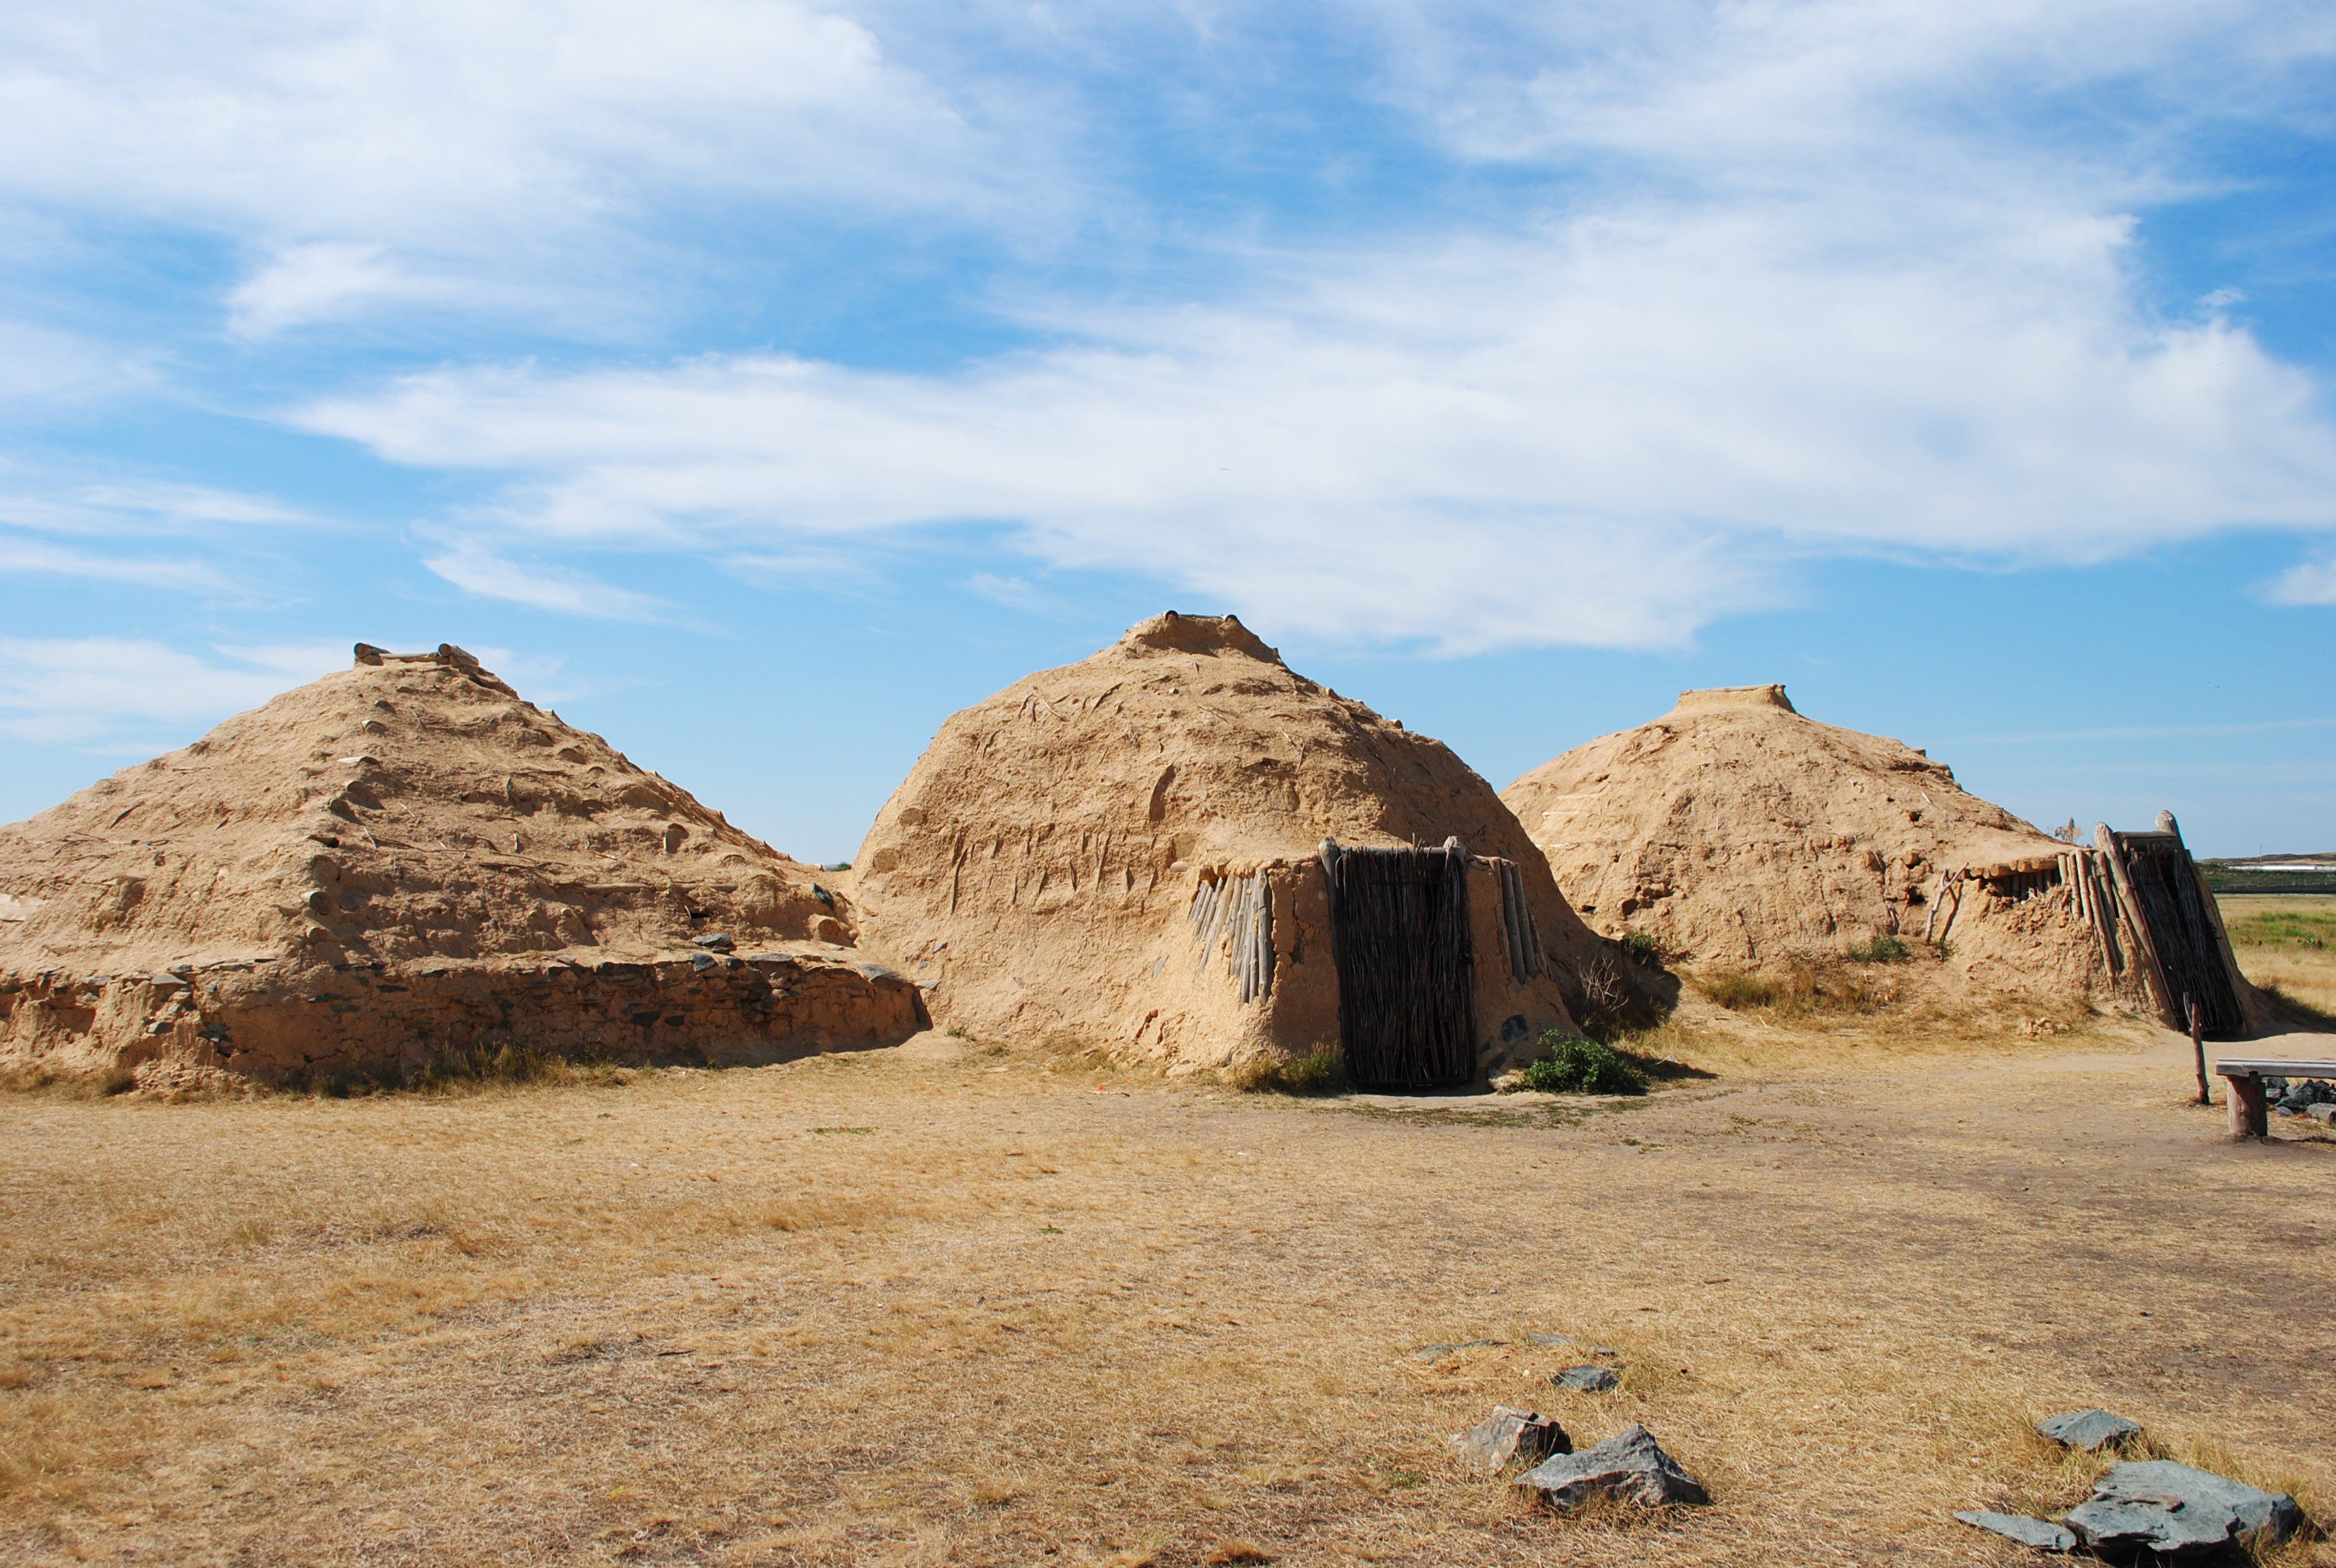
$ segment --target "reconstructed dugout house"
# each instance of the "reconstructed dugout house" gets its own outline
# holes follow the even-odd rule
[[[2146,1009],[2172,1027],[2185,1027],[2185,997],[2196,998],[2207,1033],[2222,1038],[2263,1026],[2261,1000],[2238,973],[2214,908],[2168,815],[2155,833],[2115,833],[2102,827],[2091,850],[2061,842],[1961,788],[1949,767],[1899,742],[1818,723],[1798,714],[1779,685],[1683,692],[1672,712],[1640,727],[1592,740],[1526,774],[1504,792],[1583,918],[1606,933],[1645,932],[1667,953],[1689,960],[1754,963],[1892,936],[1949,942],[1952,966],[1970,982],[1995,991],[2084,995]]]
[[[0,830],[0,1062],[73,1072],[125,1064],[149,1076],[221,1072],[270,1081],[409,1074],[502,1048],[621,1060],[758,1060],[819,1047],[897,1042],[922,1022],[913,986],[854,952],[856,916],[843,895],[608,745],[527,702],[459,648],[404,657],[358,644],[355,665],[229,720],[192,745],[102,781],[44,813]]]
[[[1460,1085],[1536,1048],[1543,1029],[1572,1027],[1564,987],[1604,947],[1565,906],[1539,854],[1492,788],[1443,745],[1296,674],[1235,618],[1167,614],[1139,624],[1117,644],[1078,664],[1031,676],[950,719],[880,814],[855,862],[870,947],[889,954],[922,986],[936,1023],[982,1037],[1053,1039],[1195,1067],[1338,1049],[1355,1082],[1384,1088]]]

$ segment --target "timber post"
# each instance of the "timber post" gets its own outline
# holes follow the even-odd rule
[[[2185,993],[2184,999],[2195,1058],[2199,1105],[2211,1105],[2211,1095],[2203,1048],[2203,1039],[2198,1010],[2195,998]]]
[[[2122,850],[2107,823],[2097,823],[2096,842],[2107,866],[2119,907],[2121,921],[2132,934],[2133,944],[2142,961],[2135,966],[2140,972],[2144,991],[2164,1024],[2171,1028],[2178,1023],[2175,998],[2167,981],[2165,967],[2145,918],[2140,900],[2133,886]]]
[[[2234,1140],[2268,1137],[2268,1107],[2267,1097],[2262,1077],[2251,1074],[2226,1076],[2228,1134]]]

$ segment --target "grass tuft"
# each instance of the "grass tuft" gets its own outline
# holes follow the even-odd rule
[[[1852,945],[1846,951],[1848,961],[1861,964],[1889,964],[1907,961],[1913,955],[1912,950],[1904,940],[1895,936],[1877,936],[1867,943]]]
[[[1299,1096],[1320,1096],[1339,1092],[1347,1086],[1343,1065],[1334,1051],[1318,1050],[1287,1060],[1265,1058],[1240,1065],[1230,1076],[1234,1086],[1245,1093],[1274,1093]]]
[[[1783,1018],[1801,1019],[1868,1015],[1883,1010],[1898,998],[1894,981],[1867,972],[1874,962],[1897,963],[1897,959],[1862,959],[1854,962],[1828,957],[1806,957],[1751,969],[1724,967],[1693,976],[1693,983],[1708,999],[1732,1011],[1764,1010]]]

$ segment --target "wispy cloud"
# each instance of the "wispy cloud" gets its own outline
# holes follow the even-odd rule
[[[1131,570],[1176,583],[1291,629],[1337,638],[1425,638],[1452,649],[1550,642],[1639,646],[1679,641],[1711,618],[1770,599],[1784,563],[1802,553],[2084,562],[2234,525],[2336,526],[2336,443],[2310,380],[2229,325],[2154,323],[2125,294],[2123,228],[2081,224],[2041,278],[2031,258],[1971,247],[1947,268],[1916,255],[1846,264],[1793,221],[1737,214],[1630,224],[1584,220],[1541,241],[1329,268],[1268,307],[1094,321],[1097,342],[943,376],[877,375],[799,360],[735,356],[648,371],[446,370],[407,378],[378,396],[321,402],[299,418],[404,463],[510,472],[500,523],[547,544],[741,550],[965,519],[1016,522],[1029,550],[1055,565]],[[2003,287],[1973,288],[1968,271],[1992,264]]]
[[[730,572],[793,579],[820,560],[859,567],[933,524],[1002,525],[1040,565],[1140,573],[1307,637],[1475,649],[1534,644],[1677,645],[1716,618],[1782,600],[1808,557],[2084,563],[2234,527],[2336,529],[2336,436],[2321,377],[2267,351],[2221,287],[2187,304],[2155,297],[2141,217],[2216,181],[2199,127],[2315,115],[2336,24],[2280,1],[2007,0],[1497,5],[1465,0],[1154,8],[882,0],[680,0],[652,14],[590,0],[143,5],[141,25],[90,30],[62,0],[32,0],[0,17],[1,205],[209,236],[242,259],[218,300],[242,346],[355,318],[468,307],[541,325],[576,304],[645,298],[679,275],[751,272],[754,236],[900,229],[968,332],[1019,347],[884,372],[866,338],[826,359],[745,351],[629,361],[465,361],[305,403],[292,422],[424,470],[475,470],[501,487],[486,533],[431,553],[428,569],[474,594],[590,618],[669,620],[675,607],[584,569],[585,552],[696,552]],[[239,521],[54,498],[48,527],[117,532]],[[1309,223],[1350,161],[1391,195]],[[2273,591],[2303,603],[2336,589],[2312,565]],[[1313,37],[1338,40],[1337,63],[1290,72]]]
[[[165,481],[92,481],[78,476],[0,466],[0,523],[27,530],[102,538],[161,535],[227,537],[248,529],[331,526],[326,519],[268,496]]]
[[[557,314],[579,289],[608,291],[616,258],[682,259],[641,232],[642,217],[697,198],[830,205],[867,213],[966,211],[1008,199],[1014,189],[945,91],[890,60],[870,26],[842,11],[789,0],[675,0],[652,11],[589,0],[517,0],[490,7],[442,0],[388,5],[367,0],[248,0],[192,9],[163,4],[136,5],[93,29],[67,4],[31,0],[0,13],[0,131],[12,152],[0,170],[0,195],[48,210],[142,219],[238,236],[252,263],[224,300],[231,329],[248,336],[413,303]]]
[[[1355,14],[1380,44],[1386,99],[1436,155],[1464,168],[1531,173],[1536,196],[1441,229],[1271,249],[1223,246],[1211,297],[1169,307],[1100,307],[1063,291],[1025,298],[1018,324],[1048,344],[925,375],[770,355],[728,355],[624,369],[465,365],[310,404],[297,420],[406,464],[505,475],[498,525],[539,550],[651,548],[737,557],[953,521],[1006,524],[1046,564],[1134,571],[1305,635],[1471,649],[1541,643],[1674,645],[1716,617],[1778,600],[1799,558],[1843,554],[2010,564],[2088,562],[2231,527],[2336,528],[2336,438],[2321,383],[2226,317],[2227,294],[2170,316],[2143,294],[2134,214],[2184,185],[2164,137],[2201,116],[2234,112],[2235,80],[2263,106],[2328,38],[2285,10],[2017,1],[1959,9],[1813,0],[1784,7],[1384,5]],[[1240,47],[1264,14],[1237,5],[1211,11],[1211,59]],[[1116,11],[1071,9],[1063,34],[1095,44],[1124,22]],[[2117,127],[2086,107],[2110,90],[2156,104]]]
[[[0,403],[81,401],[148,383],[151,375],[117,349],[71,334],[20,321],[0,320]]]
[[[1053,618],[1063,618],[1073,608],[1058,597],[1048,593],[1019,577],[1005,577],[987,572],[977,572],[968,581],[967,586],[975,593],[996,603],[1027,613]]]
[[[128,734],[176,735],[178,745],[221,717],[265,701],[288,687],[346,666],[349,654],[344,645],[305,645],[219,651],[222,663],[150,640],[102,637],[63,639],[0,637],[0,733],[38,742],[105,746],[122,745]]]
[[[379,244],[320,242],[286,246],[235,287],[228,298],[229,330],[243,337],[264,336],[289,326],[348,314],[355,308],[384,299],[426,295],[409,277],[384,260],[384,248]]]
[[[615,587],[564,566],[515,562],[477,542],[465,541],[423,562],[431,571],[466,591],[555,612],[600,618],[643,621],[672,620],[674,607],[651,596]]]
[[[0,532],[0,572],[34,573],[129,583],[182,592],[226,594],[235,590],[229,580],[211,565],[199,560],[149,558],[117,553],[102,555],[66,549],[42,541],[15,538]]]

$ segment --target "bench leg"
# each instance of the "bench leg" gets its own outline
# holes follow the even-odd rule
[[[2268,1136],[2268,1112],[2267,1098],[2261,1078],[2249,1076],[2225,1078],[2229,1135],[2234,1139]]]

